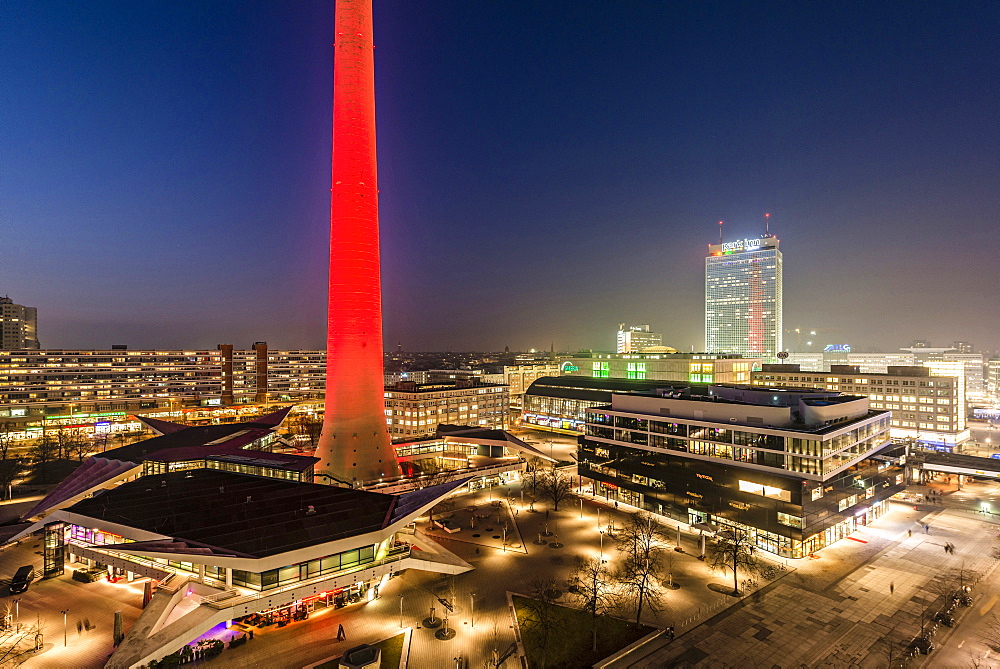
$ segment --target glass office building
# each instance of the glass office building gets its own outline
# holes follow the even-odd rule
[[[736,353],[748,357],[760,357],[772,362],[782,349],[782,259],[778,239],[773,236],[710,245],[705,267],[706,293],[706,319],[705,350],[714,353]]]
[[[786,557],[802,558],[872,522],[885,512],[888,498],[905,487],[899,449],[889,442],[890,412],[871,409],[867,398],[813,389],[787,389],[715,385],[643,395],[613,395],[610,405],[587,409],[586,435],[581,439],[578,455],[581,484],[587,490],[705,530],[732,527],[746,530],[758,548]]]

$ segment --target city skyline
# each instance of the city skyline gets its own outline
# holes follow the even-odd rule
[[[761,235],[765,210],[786,253],[784,327],[841,331],[825,342],[891,350],[920,337],[945,346],[959,338],[996,351],[1000,316],[980,304],[1000,272],[989,252],[997,205],[995,104],[982,82],[996,80],[989,31],[997,7],[970,2],[961,14],[934,7],[876,8],[853,5],[836,14],[790,6],[771,13],[683,5],[612,10],[595,3],[515,5],[379,2],[374,12],[379,97],[386,346],[409,350],[604,349],[616,322],[652,322],[666,344],[685,351],[703,339],[702,257],[724,218],[727,240]],[[329,98],[333,2],[287,8],[275,4],[77,5],[3,6],[1,60],[12,75],[0,132],[8,150],[0,177],[9,195],[0,206],[0,234],[6,240],[0,292],[40,309],[39,338],[46,348],[103,348],[121,342],[136,348],[202,348],[225,342],[267,340],[277,348],[322,348],[330,116],[316,113]]]

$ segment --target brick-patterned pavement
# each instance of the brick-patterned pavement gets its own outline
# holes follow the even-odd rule
[[[894,504],[891,512],[871,526],[852,536],[868,543],[845,541],[823,550],[820,559],[803,563],[797,572],[775,582],[760,593],[727,610],[669,644],[614,666],[639,668],[686,667],[724,668],[729,667],[856,667],[866,669],[886,666],[889,658],[885,640],[903,645],[921,630],[922,616],[958,586],[957,569],[986,578],[996,566],[990,552],[996,543],[996,526],[988,519],[943,509],[913,511],[911,506]],[[954,556],[943,549],[947,542],[956,545]],[[929,533],[923,533],[921,522],[930,524]],[[926,666],[934,666],[932,654]],[[853,566],[846,571],[837,567]]]

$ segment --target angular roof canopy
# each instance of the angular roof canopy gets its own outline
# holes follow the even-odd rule
[[[498,446],[535,456],[554,462],[556,460],[533,446],[515,436],[506,430],[444,424],[440,424],[437,430],[437,437],[444,437],[446,441],[452,440],[457,442],[472,443],[493,446]]]
[[[83,463],[72,473],[52,490],[23,517],[28,518],[45,511],[67,500],[84,493],[88,490],[139,466],[139,463],[108,458],[101,456],[92,456],[85,459]]]
[[[245,448],[272,433],[288,414],[290,407],[244,423],[203,426],[189,426],[146,418],[140,418],[161,436],[106,451],[99,456],[89,457],[25,516],[27,518],[48,510],[69,499],[87,492],[140,465],[145,461],[170,462],[206,459],[302,472],[319,460],[313,457],[249,450]]]

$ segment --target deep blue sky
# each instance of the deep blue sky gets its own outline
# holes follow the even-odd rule
[[[762,233],[762,212],[769,211],[785,257],[785,326],[829,329],[820,340],[891,349],[925,337],[940,345],[967,338],[983,348],[1000,349],[1000,262],[999,4],[995,2],[769,3],[599,1],[375,0],[376,52],[386,346],[412,350],[611,347],[618,321],[649,322],[681,350],[703,344],[703,257],[723,218],[728,239]],[[274,347],[322,347],[328,209],[333,6],[331,1],[63,2],[0,2],[0,293],[38,308],[44,347],[198,347],[266,340]]]

